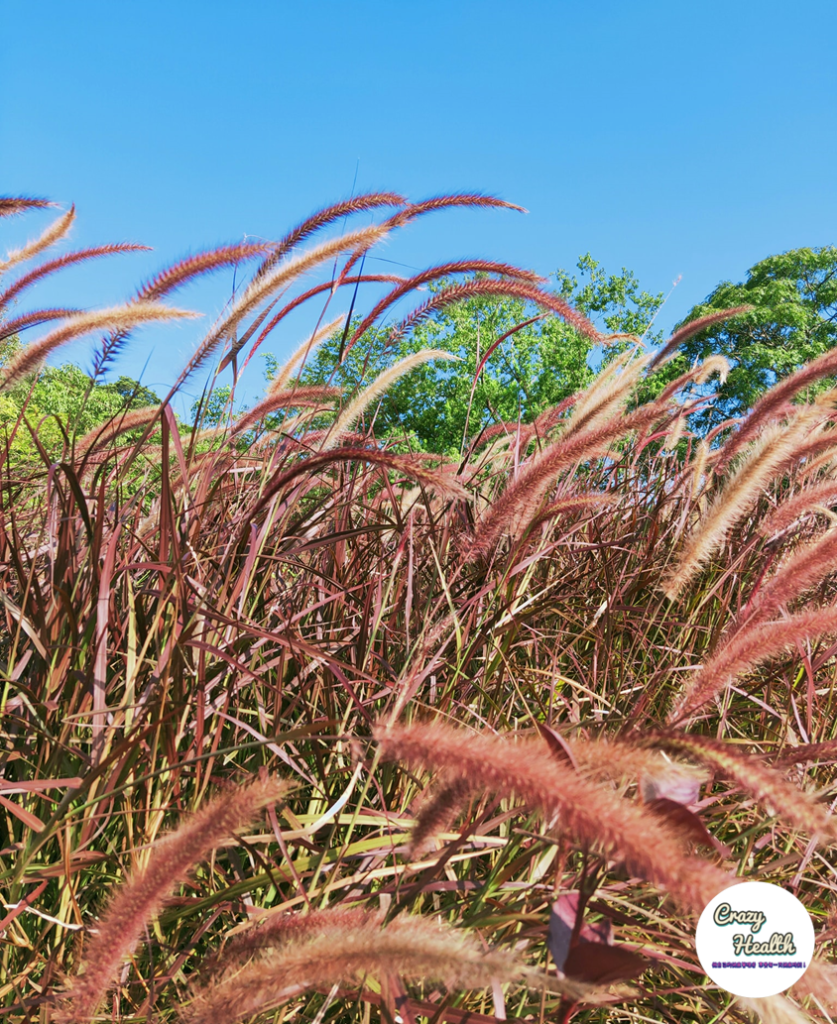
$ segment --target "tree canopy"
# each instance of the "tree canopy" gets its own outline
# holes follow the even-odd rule
[[[57,456],[67,441],[83,435],[126,409],[158,404],[160,400],[156,393],[131,378],[123,376],[112,382],[97,382],[78,366],[68,363],[58,366],[46,366],[34,377],[29,377],[0,394],[0,429],[8,436],[14,437],[11,447],[12,458],[27,459],[38,454],[35,437],[49,457]],[[10,358],[20,345],[14,336],[0,346],[0,365]]]
[[[736,284],[726,281],[718,285],[706,299],[691,310],[678,327],[714,311],[746,304],[752,306],[751,311],[709,328],[693,336],[682,347],[680,356],[669,365],[668,372],[672,376],[686,367],[715,353],[725,356],[733,367],[726,381],[718,390],[714,404],[696,417],[697,429],[707,429],[723,420],[743,414],[762,393],[780,379],[837,345],[837,248],[829,246],[817,248],[800,248],[769,257],[750,268],[745,281]]]

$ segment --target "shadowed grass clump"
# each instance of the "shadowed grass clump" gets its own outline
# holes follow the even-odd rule
[[[834,371],[826,359],[765,395],[748,418],[701,439],[689,431],[689,414],[710,399],[690,389],[726,368],[715,356],[664,387],[646,387],[687,334],[648,354],[638,338],[607,338],[527,271],[488,261],[449,261],[408,279],[363,273],[362,255],[419,216],[457,206],[505,208],[512,204],[467,193],[411,203],[393,193],[373,193],[318,211],[279,241],[205,251],[159,273],[116,311],[35,310],[5,322],[5,330],[45,332],[19,349],[0,386],[17,395],[45,356],[82,333],[103,332],[94,364],[107,366],[141,326],[183,315],[162,301],[196,276],[256,261],[251,279],[201,338],[172,391],[159,406],[132,408],[91,431],[67,419],[56,458],[22,408],[0,450],[0,650],[2,963],[0,997],[9,1020],[227,1021],[291,1017],[323,1023],[423,1017],[451,1021],[608,1019],[828,1021],[836,1008],[833,856],[837,710],[834,688],[837,618],[831,521],[837,451],[833,390],[800,402],[806,383]],[[426,351],[348,393],[299,385],[313,347],[336,334],[355,347],[423,283],[445,279],[430,303],[400,313],[396,333],[470,294],[522,297],[613,352],[594,385],[527,423],[492,423],[489,410],[473,409],[461,463],[411,450],[406,439],[374,435],[375,408],[389,381],[442,352]],[[788,997],[742,1002],[708,984],[694,953],[694,921],[710,896],[741,877],[786,885],[806,904],[817,929],[817,960]],[[311,327],[256,408],[211,430],[179,425],[169,403],[182,382],[210,363],[236,387],[242,368],[292,311],[312,307]],[[38,261],[70,229],[74,210],[0,266],[7,301],[64,266],[125,251],[116,245]],[[4,197],[0,216],[40,209],[46,201]],[[33,439],[29,461],[9,457],[18,432]],[[357,212],[375,223],[322,237]],[[549,930],[557,917],[568,933],[558,946]],[[345,295],[361,319],[337,312]]]

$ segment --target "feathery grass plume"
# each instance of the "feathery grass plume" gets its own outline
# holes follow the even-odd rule
[[[31,197],[22,197],[0,196],[0,218],[20,215],[30,209],[34,209],[54,207],[58,204],[44,199]]]
[[[635,430],[646,428],[658,420],[665,411],[655,403],[623,416],[614,416],[602,426],[576,432],[566,439],[562,437],[529,460],[517,477],[492,504],[484,518],[477,527],[466,557],[485,554],[494,547],[505,531],[516,537],[523,525],[537,513],[546,493],[562,471],[585,459],[605,454],[616,440]]]
[[[690,498],[693,503],[702,490],[705,483],[705,474],[710,454],[710,449],[708,444],[704,439],[697,444],[691,468]]]
[[[443,350],[427,349],[408,355],[380,373],[378,377],[366,388],[353,398],[342,411],[333,425],[331,441],[326,446],[337,444],[342,434],[350,428],[368,406],[384,393],[393,382],[417,366],[434,359],[457,360],[457,356]]]
[[[654,355],[648,369],[655,369],[671,358],[677,349],[682,343],[702,330],[717,323],[722,322],[735,316],[751,311],[753,307],[749,305],[743,305],[711,313],[684,325],[671,336]]]
[[[294,388],[278,391],[272,391],[261,401],[243,415],[231,428],[231,435],[241,433],[276,409],[310,406],[320,406],[323,400],[340,397],[342,389],[338,387],[312,386]]]
[[[785,779],[780,772],[763,762],[759,757],[741,752],[730,744],[701,735],[676,732],[650,733],[642,737],[641,743],[691,756],[714,768],[752,796],[772,814],[777,816],[784,824],[834,840],[837,836],[837,821],[830,815],[828,807]]]
[[[312,335],[299,345],[278,371],[269,385],[268,393],[280,392],[285,390],[295,367],[302,361],[304,363],[312,351],[324,340],[332,336],[342,324],[345,318],[343,314],[339,314],[333,320],[317,329]]]
[[[735,1001],[759,1019],[764,1024],[811,1024],[811,1018],[784,995],[779,994],[767,997],[751,997],[735,996]]]
[[[189,1024],[228,1024],[277,1006],[307,989],[346,983],[365,985],[368,977],[379,980],[393,974],[406,980],[440,981],[450,988],[484,988],[494,982],[534,981],[535,972],[527,969],[512,955],[501,950],[484,953],[479,943],[458,929],[418,916],[401,916],[382,927],[380,915],[369,913],[364,917],[338,909],[335,913],[317,912],[298,919],[298,927],[291,928],[273,951],[243,966],[236,962],[215,982],[198,991],[182,1017]]]
[[[390,218],[390,223],[394,226],[401,226],[422,215],[457,206],[481,208],[509,209],[527,214],[528,210],[523,207],[483,193],[452,193],[409,204],[404,210],[398,212]]]
[[[484,295],[515,298],[531,302],[560,316],[564,321],[594,342],[599,343],[602,339],[602,335],[589,320],[558,295],[554,295],[526,282],[510,279],[480,278],[472,281],[443,288],[394,327],[391,333],[392,338],[396,338],[408,332],[437,311],[474,296]]]
[[[571,512],[600,508],[616,504],[619,500],[618,495],[605,492],[595,492],[576,495],[572,495],[560,498],[543,509],[529,524],[530,529],[559,515]]]
[[[173,394],[181,384],[211,356],[220,343],[226,340],[246,316],[278,290],[290,285],[293,281],[310,270],[342,252],[368,248],[385,235],[387,229],[379,225],[373,226],[343,235],[324,243],[308,252],[279,265],[263,276],[254,278],[238,299],[229,313],[206,336],[179,376],[171,392]]]
[[[785,748],[774,763],[787,766],[807,761],[837,761],[837,739],[815,743],[801,744],[797,746]]]
[[[670,452],[675,452],[686,428],[687,416],[685,413],[675,415],[673,424],[667,431],[663,440],[663,447]]]
[[[0,342],[22,331],[47,322],[81,315],[83,311],[75,308],[55,308],[32,311],[11,320],[0,322]]]
[[[161,406],[150,406],[126,411],[120,415],[115,416],[108,422],[92,429],[75,443],[76,452],[83,453],[96,446],[104,444],[118,436],[138,426],[145,425],[153,421],[161,412]]]
[[[0,391],[7,389],[41,363],[49,354],[62,345],[81,336],[100,330],[124,331],[145,324],[197,317],[193,312],[163,306],[150,302],[136,303],[81,314],[70,319],[65,324],[38,340],[27,345],[9,361],[3,369],[3,379],[0,383]]]
[[[350,350],[356,342],[387,309],[409,292],[431,282],[459,273],[479,273],[499,275],[505,277],[527,281],[533,284],[544,283],[545,279],[531,271],[521,269],[509,264],[477,259],[455,261],[430,268],[402,281],[377,303],[366,317],[360,323],[347,344],[346,351]]]
[[[240,243],[205,251],[186,258],[160,272],[138,290],[137,299],[141,301],[157,300],[196,277],[206,273],[233,266],[269,252],[275,247],[274,243]]]
[[[73,205],[68,212],[56,219],[38,238],[19,249],[8,253],[5,261],[0,261],[0,274],[4,273],[13,267],[39,254],[59,241],[66,235],[75,219],[75,206]]]
[[[636,357],[636,350],[630,350],[616,358],[593,382],[590,387],[579,395],[572,411],[565,424],[562,436],[567,437],[572,433],[584,428],[593,428],[600,425],[613,415],[618,415],[647,364],[647,357]]]
[[[739,452],[758,432],[765,423],[781,414],[783,407],[803,389],[827,376],[837,373],[837,349],[830,349],[775,385],[757,400],[734,434],[728,439],[723,450],[723,464],[727,462]]]
[[[100,257],[140,251],[150,251],[149,247],[142,245],[126,243],[99,246],[71,253],[42,264],[20,278],[16,281],[0,295],[0,309],[4,308],[25,289],[48,275],[66,267]]]
[[[680,721],[692,715],[722,691],[734,680],[801,642],[837,632],[837,607],[802,611],[785,619],[770,621],[759,621],[750,628],[746,625],[736,632],[704,665],[684,688],[668,718],[669,724]]]
[[[278,243],[273,247],[274,251],[257,270],[255,279],[263,277],[295,246],[318,231],[339,219],[344,218],[352,214],[388,206],[404,206],[408,201],[397,193],[380,192],[365,194],[334,204],[319,211],[304,221],[290,232]]]
[[[837,964],[827,962],[816,955],[810,962],[808,967],[802,977],[792,987],[793,994],[799,998],[814,996],[825,1006],[837,1009]]]
[[[823,507],[837,503],[837,480],[829,479],[805,488],[779,504],[772,512],[763,519],[758,528],[761,535],[766,538],[773,537],[785,531],[803,517],[813,514]]]
[[[266,338],[276,327],[279,323],[295,309],[317,295],[321,294],[326,291],[334,292],[337,287],[367,283],[394,283],[404,280],[403,276],[391,274],[383,274],[351,276],[345,277],[341,274],[335,281],[328,281],[312,287],[294,298],[275,314],[261,332],[248,354],[244,364],[246,366]],[[342,316],[338,319],[343,320]]]
[[[668,572],[662,583],[665,594],[673,600],[704,564],[721,546],[732,529],[754,506],[782,466],[794,455],[809,429],[811,421],[805,416],[800,416],[788,427],[777,424],[767,428],[738,467],[697,525],[687,537],[676,564]]]
[[[186,878],[190,869],[222,844],[237,830],[251,823],[262,808],[283,798],[289,788],[286,782],[276,778],[230,789],[218,795],[189,820],[154,844],[145,866],[120,888],[100,921],[97,932],[86,945],[83,973],[73,978],[62,1000],[61,1019],[72,1023],[87,1021],[95,1015],[107,991],[116,983],[123,960],[136,948],[148,923],[157,915],[176,884]]]
[[[797,548],[779,564],[774,574],[760,586],[744,610],[747,625],[775,615],[788,604],[819,583],[837,569],[837,528],[832,527],[824,535]]]
[[[600,846],[608,855],[624,862],[629,871],[670,892],[683,908],[699,914],[712,897],[736,880],[706,861],[684,854],[679,836],[644,806],[617,796],[612,790],[585,779],[573,769],[557,761],[543,742],[524,740],[516,743],[508,738],[462,730],[436,723],[424,724],[379,726],[373,731],[385,760],[399,760],[412,767],[465,779],[477,791],[491,791],[505,799],[519,798],[531,809],[540,811],[548,822],[558,814],[561,828],[575,839]]]
[[[658,397],[657,401],[665,401],[691,383],[703,384],[714,374],[718,374],[721,384],[725,382],[730,370],[730,365],[725,357],[718,355],[712,355],[676,378],[665,387]]]
[[[261,917],[253,921],[242,931],[234,934],[221,953],[205,964],[213,975],[222,961],[227,965],[243,961],[246,957],[333,930],[350,929],[375,922],[382,927],[385,915],[357,907],[338,906],[322,909],[307,909],[305,913],[269,910]]]
[[[416,823],[411,832],[409,847],[409,857],[414,858],[430,848],[436,835],[447,830],[474,790],[466,778],[460,776],[428,792],[417,813]]]
[[[659,750],[625,741],[607,739],[603,737],[593,740],[564,738],[580,770],[586,777],[597,778],[645,780],[650,783],[657,779],[665,779],[668,784],[678,781],[699,784],[706,781],[707,775],[706,771],[684,762],[676,762],[666,758]]]

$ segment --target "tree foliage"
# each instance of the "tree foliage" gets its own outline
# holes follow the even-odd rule
[[[746,281],[736,284],[722,281],[706,299],[691,310],[678,327],[714,311],[746,304],[753,306],[750,312],[714,326],[692,337],[682,347],[680,357],[670,364],[669,373],[673,375],[714,353],[725,355],[732,367],[728,380],[719,388],[716,402],[696,417],[696,427],[705,430],[727,418],[741,415],[770,386],[837,344],[837,248],[829,246],[818,248],[800,248],[767,258],[749,269]]]
[[[58,366],[46,366],[36,375],[23,380],[0,394],[0,430],[12,438],[11,454],[14,459],[25,461],[37,456],[39,444],[50,458],[57,458],[66,444],[104,423],[126,409],[158,404],[160,400],[156,393],[129,377],[121,376],[115,381],[104,383],[96,381],[78,366],[68,363]],[[18,339],[12,338],[4,341],[0,355],[0,365],[10,358],[19,347]]]

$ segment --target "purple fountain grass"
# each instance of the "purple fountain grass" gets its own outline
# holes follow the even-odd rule
[[[557,761],[542,741],[521,741],[434,724],[378,726],[374,732],[384,759],[401,761],[415,769],[448,773],[452,778],[464,778],[475,791],[491,791],[505,799],[517,798],[552,822],[557,816],[563,830],[575,840],[600,846],[610,857],[623,861],[632,873],[671,893],[683,909],[699,914],[710,899],[736,879],[709,863],[685,853],[679,836],[646,808],[582,777],[577,771]]]
[[[466,556],[484,555],[495,546],[505,531],[516,537],[523,525],[537,513],[547,492],[561,472],[581,461],[605,454],[616,440],[635,430],[646,428],[658,420],[666,412],[655,403],[623,416],[613,416],[607,423],[591,429],[576,432],[566,439],[560,438],[528,461],[517,477],[491,505],[477,528]]]
[[[233,788],[218,795],[191,819],[154,844],[145,866],[119,889],[99,923],[96,933],[86,945],[83,972],[72,979],[63,999],[58,1018],[70,1024],[86,1021],[94,1016],[108,990],[116,983],[122,962],[136,948],[148,923],[157,915],[176,884],[186,878],[190,869],[254,819],[261,809],[283,798],[289,787],[283,780],[271,779]]]
[[[157,300],[199,276],[222,269],[233,267],[270,251],[274,248],[273,243],[240,243],[207,250],[188,257],[161,271],[139,288],[136,298],[141,301]]]
[[[0,261],[0,274],[4,273],[13,267],[35,257],[62,239],[69,231],[75,219],[75,206],[73,205],[65,214],[58,218],[36,239],[28,243],[20,249],[8,253],[5,261]]]
[[[300,344],[277,371],[269,386],[269,393],[285,390],[297,365],[301,363],[303,366],[313,350],[320,344],[335,333],[344,320],[344,316],[341,314],[331,321],[319,327],[304,341]]]
[[[426,349],[406,356],[381,372],[377,378],[348,402],[333,425],[330,444],[337,443],[344,432],[350,429],[368,406],[384,394],[395,381],[416,367],[432,360],[455,360],[459,358],[446,350]]]
[[[564,423],[563,436],[567,437],[574,432],[599,426],[613,416],[621,414],[625,404],[647,364],[647,357],[636,358],[636,350],[630,350],[617,357],[600,373],[586,390],[578,395],[572,411]]]
[[[110,421],[103,425],[92,429],[81,438],[76,441],[75,450],[79,453],[84,453],[99,445],[103,445],[124,433],[136,427],[150,423],[162,413],[160,405],[127,410],[114,417]]]
[[[309,300],[325,292],[333,292],[339,287],[367,283],[396,283],[404,280],[403,276],[391,274],[369,274],[345,277],[342,275],[335,281],[324,282],[312,287],[294,298],[277,312],[262,330],[247,356],[244,365],[247,365],[263,342],[285,317]]]
[[[430,268],[402,281],[378,302],[358,326],[347,343],[345,352],[350,350],[355,343],[380,317],[389,308],[396,302],[410,292],[428,283],[462,273],[476,273],[493,274],[514,279],[519,279],[534,284],[544,283],[545,279],[531,271],[521,269],[509,264],[479,259],[466,259],[437,266]]]
[[[431,847],[436,836],[441,832],[445,832],[474,791],[468,779],[460,776],[429,791],[417,811],[416,823],[411,832],[409,847],[409,857],[415,858]]]
[[[808,996],[814,996],[823,1004],[832,1010],[837,1009],[837,964],[825,961],[819,957],[815,956],[810,963],[802,978],[793,985],[792,992],[798,998],[804,998]]]
[[[668,760],[656,749],[638,745],[627,740],[612,740],[605,737],[590,740],[562,737],[581,772],[590,778],[649,780],[664,778],[673,784],[678,780],[692,784],[706,781],[706,772],[686,763]]]
[[[595,343],[600,343],[603,337],[594,325],[560,296],[554,295],[526,282],[509,279],[483,278],[444,288],[401,321],[391,332],[393,338],[403,335],[436,312],[453,304],[475,296],[491,296],[521,299],[540,306],[558,315],[571,326]]]
[[[778,765],[787,766],[808,761],[821,761],[832,762],[837,761],[837,740],[829,740],[815,743],[800,744],[792,747],[786,747],[776,759],[774,763]]]
[[[327,469],[338,463],[350,462],[367,463],[403,473],[420,484],[446,498],[458,499],[467,501],[470,497],[469,493],[451,472],[438,469],[431,470],[421,465],[421,460],[409,455],[399,455],[373,448],[336,446],[325,451],[321,451],[304,458],[284,472],[275,476],[262,490],[258,498],[248,510],[246,519],[242,518],[242,522],[249,522],[269,504],[275,494],[299,477],[306,476],[310,478],[319,471]],[[328,435],[333,437],[333,430]]]
[[[346,983],[365,985],[369,976],[380,981],[392,975],[408,980],[438,981],[450,988],[483,988],[493,983],[534,980],[534,972],[528,970],[512,955],[502,951],[484,952],[479,943],[460,930],[418,916],[401,916],[382,927],[380,914],[349,912],[337,908],[336,912],[322,911],[299,917],[293,926],[280,922],[278,938],[272,951],[243,965],[236,957],[224,975],[197,992],[182,1017],[189,1024],[227,1024],[275,1007],[306,990]]]
[[[736,1003],[763,1024],[811,1024],[811,1018],[788,998],[782,994],[761,998],[737,996],[734,997]]]
[[[669,725],[688,719],[724,690],[735,679],[802,642],[837,632],[837,606],[803,611],[784,619],[769,621],[759,621],[750,628],[746,625],[735,633],[703,666],[684,688],[668,717]]]
[[[231,435],[240,433],[250,428],[270,413],[283,408],[318,406],[325,400],[339,398],[343,390],[337,387],[311,386],[293,388],[277,391],[272,391],[262,400],[245,413],[231,428]]]
[[[317,266],[343,252],[367,249],[385,235],[387,229],[378,224],[338,237],[322,244],[307,252],[280,264],[261,277],[255,277],[236,301],[229,313],[217,323],[202,341],[171,389],[169,397],[226,341],[242,321],[263,302],[271,298],[274,293],[288,286],[295,280]]]
[[[781,561],[772,576],[760,586],[745,608],[743,614],[747,625],[774,616],[787,605],[818,584],[837,569],[837,529],[833,528],[817,539],[802,545]]]
[[[723,384],[730,370],[729,364],[725,357],[718,355],[712,355],[672,381],[665,387],[658,397],[658,401],[664,401],[671,397],[691,383],[703,384],[714,374],[718,374]]]
[[[72,308],[55,308],[32,311],[11,320],[0,322],[0,342],[22,331],[54,320],[65,319],[82,315],[83,310]]]
[[[373,923],[383,926],[385,914],[356,907],[347,907],[340,905],[324,909],[308,909],[304,912],[270,911],[233,936],[220,953],[204,964],[212,975],[217,975],[219,969],[226,970],[230,965],[244,960],[251,955],[273,949],[326,932],[348,930]]]
[[[712,767],[751,795],[771,813],[775,815],[786,825],[816,834],[830,842],[837,840],[837,823],[829,811],[828,805],[822,803],[784,778],[781,773],[757,757],[742,752],[733,745],[701,735],[669,732],[665,733],[652,733],[642,738],[642,743],[689,755]]]
[[[523,207],[484,193],[467,193],[463,192],[441,195],[417,202],[408,204],[404,210],[397,213],[390,218],[390,222],[395,226],[401,226],[418,217],[423,215],[458,206],[487,209],[508,209],[524,213],[529,212]]]
[[[559,498],[547,506],[531,520],[528,527],[533,528],[557,516],[571,512],[584,511],[610,506],[618,503],[618,495],[605,492],[595,492],[591,493],[572,495]]]
[[[668,360],[684,341],[708,327],[736,316],[751,311],[754,307],[747,305],[743,305],[708,314],[684,325],[672,335],[654,355],[649,365],[649,369],[654,370]]]
[[[180,319],[197,317],[193,312],[163,306],[150,302],[136,302],[128,305],[80,314],[69,319],[67,323],[35,342],[28,344],[5,365],[0,390],[5,390],[32,371],[54,350],[70,341],[99,330],[112,331],[125,331],[144,324],[165,322]]]
[[[768,422],[782,414],[782,409],[803,389],[827,376],[837,373],[837,349],[831,349],[781,381],[758,399],[735,433],[733,433],[724,446],[723,464],[725,464],[739,452],[759,431]]]
[[[364,194],[326,207],[306,219],[272,247],[274,250],[258,269],[255,276],[260,278],[266,275],[290,250],[313,234],[336,221],[356,213],[392,206],[399,207],[407,204],[407,200],[398,194],[389,192],[377,192]]]
[[[31,209],[42,209],[56,206],[57,204],[53,202],[42,198],[24,197],[0,196],[0,218],[20,215]]]
[[[776,425],[766,428],[744,460],[691,532],[687,537],[676,563],[668,570],[662,585],[667,596],[673,600],[713,554],[720,548],[733,528],[752,510],[781,469],[795,458],[810,429],[813,410],[807,409],[799,414],[789,426]]]
[[[823,507],[827,507],[837,503],[837,480],[828,479],[807,487],[781,502],[759,525],[759,532],[763,537],[770,538],[782,533],[798,522],[802,518],[822,511]]]
[[[5,290],[0,296],[0,309],[4,308],[24,290],[45,277],[66,267],[100,257],[140,251],[152,251],[147,246],[129,243],[122,243],[95,247],[70,253],[42,264],[20,278]]]

